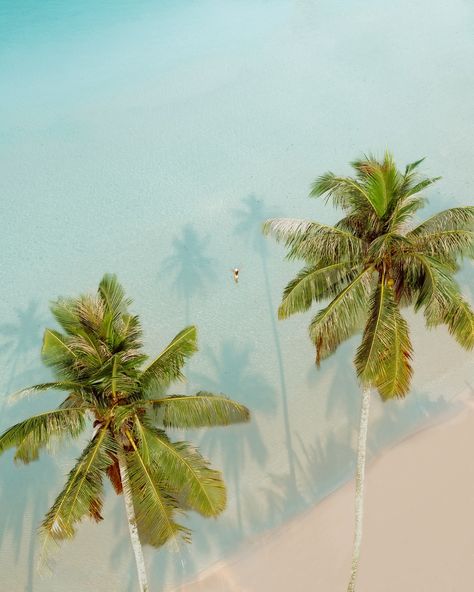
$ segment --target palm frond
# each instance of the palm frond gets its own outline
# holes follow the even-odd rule
[[[326,195],[326,198],[331,200],[336,207],[340,207],[347,210],[353,208],[362,208],[365,206],[377,213],[377,204],[373,202],[373,197],[368,193],[366,188],[361,183],[354,179],[347,177],[341,177],[329,172],[318,177],[311,187],[310,197],[318,197]]]
[[[295,313],[303,312],[309,309],[313,301],[319,301],[336,295],[348,282],[352,281],[357,274],[358,268],[354,269],[353,265],[343,262],[329,264],[320,264],[303,268],[297,275],[285,288],[282,300],[278,310],[278,318],[284,319]]]
[[[410,362],[412,354],[412,347],[409,337],[407,323],[400,313],[395,301],[393,289],[386,284],[383,275],[381,281],[372,295],[370,306],[370,312],[364,332],[361,344],[357,351],[355,362],[358,375],[363,384],[367,386],[376,387],[383,399],[405,396],[409,389],[412,373]]]
[[[424,207],[426,203],[426,199],[418,195],[415,195],[397,200],[395,205],[391,212],[389,225],[390,231],[399,232],[413,216],[418,210]]]
[[[181,371],[187,359],[191,357],[197,350],[197,330],[195,326],[188,326],[174,337],[174,338],[155,360],[144,370],[141,376],[141,383],[144,389],[148,389],[154,386],[165,386],[176,380],[183,380],[184,377]]]
[[[11,448],[16,448],[15,459],[26,464],[37,459],[39,455],[39,451],[55,438],[60,437],[68,437],[75,438],[82,432],[85,426],[85,411],[83,407],[76,408],[68,407],[53,410],[36,415],[14,425],[5,431],[0,437],[0,454]]]
[[[310,323],[309,334],[316,347],[316,365],[333,353],[342,342],[351,336],[361,328],[361,322],[365,314],[373,269],[369,268],[359,273],[329,304],[326,308],[319,311]]]
[[[278,242],[284,242],[285,246],[289,248],[287,259],[303,259],[310,263],[314,264],[322,260],[335,263],[340,261],[357,260],[363,250],[363,243],[356,235],[339,228],[299,219],[277,218],[267,220],[263,226],[263,233],[272,235]]]
[[[456,283],[437,261],[427,257],[421,257],[425,271],[424,281],[421,288],[416,308],[424,307],[424,313],[428,327],[435,327],[443,324],[447,326],[450,333],[463,348],[469,350],[474,348],[474,312],[470,306],[463,298]]]
[[[112,456],[116,451],[116,444],[105,424],[94,436],[86,447],[69,474],[64,488],[58,496],[42,522],[41,531],[43,537],[42,556],[46,552],[49,545],[74,536],[77,523],[87,516],[97,519],[96,509],[102,507],[103,485],[103,475],[112,461]]]
[[[125,298],[125,293],[115,274],[105,274],[99,284],[98,292],[107,310],[112,313],[114,317],[118,319],[121,315],[126,313],[127,306],[132,303],[130,299]]]
[[[409,186],[404,193],[404,199],[417,195],[423,191],[423,190],[432,185],[442,178],[438,176],[438,177],[422,179],[422,180],[414,184],[409,184]]]
[[[148,401],[156,409],[158,419],[164,427],[182,428],[192,428],[221,426],[250,421],[250,412],[246,407],[221,394],[214,394],[207,392],[201,391],[194,395],[174,395],[161,399]]]
[[[445,210],[437,213],[421,223],[406,235],[410,238],[419,237],[424,234],[429,234],[447,230],[472,230],[474,223],[474,206],[469,206],[465,207],[458,207]]]
[[[186,442],[171,442],[163,431],[152,428],[136,418],[135,425],[137,435],[144,459],[150,459],[147,463],[152,462],[163,473],[172,489],[179,492],[179,498],[184,505],[191,508],[205,516],[216,516],[224,510],[226,505],[226,489],[220,473],[210,468],[208,463],[193,446]]]
[[[82,326],[77,310],[77,299],[73,298],[60,298],[55,302],[51,303],[50,309],[55,319],[66,333],[70,335],[75,334]]]
[[[391,155],[387,152],[382,163],[372,162],[366,169],[364,186],[379,217],[384,216],[392,202],[396,202],[398,195],[398,191],[402,183],[402,178],[396,168],[395,164]]]
[[[161,546],[171,539],[180,536],[185,540],[189,540],[190,536],[189,530],[178,524],[175,520],[175,515],[179,510],[179,504],[175,494],[171,489],[166,480],[167,475],[156,467],[150,460],[148,452],[144,453],[137,445],[132,435],[127,431],[127,436],[132,449],[125,456],[129,480],[140,538],[145,543],[157,547]]]
[[[65,391],[70,391],[86,389],[87,385],[78,382],[66,381],[57,381],[55,382],[42,383],[21,389],[9,395],[8,400],[9,404],[11,404],[36,393],[52,390]]]
[[[426,158],[427,157],[424,157],[420,159],[411,163],[407,164],[405,170],[405,176],[406,176],[414,171]]]
[[[459,229],[454,230],[441,230],[428,233],[424,233],[415,237],[411,237],[416,249],[424,254],[438,259],[441,261],[455,261],[457,257],[466,256],[474,256],[474,232],[469,230]]]
[[[69,339],[53,329],[46,329],[43,336],[42,353],[43,362],[48,366],[52,366],[61,370],[73,364],[77,355],[69,344]]]

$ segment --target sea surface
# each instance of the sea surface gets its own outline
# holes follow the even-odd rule
[[[317,371],[307,329],[310,313],[280,323],[275,313],[284,285],[300,266],[283,261],[284,250],[260,235],[261,221],[273,215],[313,218],[331,224],[339,213],[307,197],[311,180],[328,169],[348,173],[348,162],[362,153],[390,148],[401,165],[425,156],[424,173],[444,177],[429,193],[428,212],[472,202],[474,9],[468,0],[236,0],[154,1],[0,0],[0,429],[60,402],[60,394],[40,395],[11,405],[7,394],[50,377],[39,358],[42,330],[53,322],[47,305],[58,296],[94,291],[104,271],[117,273],[143,322],[147,352],[155,355],[185,324],[198,324],[200,349],[188,369],[189,384],[170,392],[190,392],[198,388],[225,392],[250,407],[254,416],[250,425],[185,433],[224,473],[229,492],[228,510],[216,521],[190,515],[186,522],[195,532],[192,546],[145,551],[153,591],[166,592],[322,499],[352,476],[360,396],[351,361],[358,339],[349,341]],[[138,586],[122,501],[108,487],[103,524],[82,524],[77,537],[57,551],[52,574],[36,572],[37,526],[62,485],[82,442],[77,442],[26,466],[14,466],[11,452],[0,458],[0,589],[10,592],[134,592]],[[472,390],[472,357],[460,350],[444,329],[426,333],[421,319],[411,317],[415,355],[413,390],[404,402],[373,403],[369,441],[371,456],[454,408],[458,394]],[[467,262],[459,279],[472,303],[473,267]],[[241,268],[238,286],[232,280],[231,268]]]

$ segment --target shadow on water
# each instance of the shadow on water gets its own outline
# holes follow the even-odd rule
[[[200,442],[200,447],[213,458],[219,458],[226,481],[232,487],[236,505],[236,535],[242,537],[244,532],[244,519],[241,486],[241,479],[247,460],[252,459],[263,467],[267,459],[267,453],[258,424],[258,419],[261,414],[273,413],[276,408],[271,388],[258,373],[250,370],[251,356],[252,351],[250,346],[239,346],[230,341],[225,341],[217,355],[208,348],[205,352],[212,368],[210,375],[192,374],[192,380],[204,389],[216,392],[222,392],[248,406],[252,413],[252,420],[249,424],[226,427],[225,430],[217,429],[206,431]]]
[[[25,308],[15,308],[15,319],[12,323],[0,323],[0,354],[6,379],[3,385],[4,391],[10,393],[24,384],[21,380],[33,364],[39,364],[39,353],[41,341],[41,333],[46,324],[46,316],[39,308],[38,300],[31,300]]]
[[[288,456],[289,484],[291,493],[295,498],[299,496],[296,484],[295,457],[290,424],[285,371],[281,346],[276,319],[277,310],[273,302],[267,263],[268,255],[267,244],[262,234],[262,225],[265,220],[275,215],[272,211],[268,209],[263,200],[258,198],[254,195],[249,195],[241,200],[241,208],[233,212],[237,222],[234,228],[234,233],[249,240],[259,257],[265,286],[265,291],[279,374],[280,392],[283,410],[283,418],[287,452]]]
[[[27,465],[20,464],[14,465],[12,452],[8,452],[0,460],[3,475],[0,486],[0,546],[7,545],[17,566],[26,553],[27,580],[24,592],[33,592],[36,572],[36,561],[37,529],[47,509],[50,496],[51,486],[54,482],[57,471],[54,460],[45,451],[40,455],[40,459]],[[40,352],[42,333],[47,317],[40,309],[37,301],[33,300],[23,309],[16,309],[14,322],[0,324],[0,360],[6,376],[3,389],[1,427],[2,431],[10,425],[51,407],[51,398],[44,394],[27,398],[14,402],[7,398],[9,394],[31,384],[44,381],[49,378],[48,371],[41,365]]]
[[[208,241],[207,237],[201,237],[190,223],[183,227],[181,235],[174,238],[172,244],[172,253],[163,262],[159,274],[172,278],[173,285],[178,295],[184,303],[186,325],[190,325],[190,308],[193,297],[204,293],[206,284],[215,278],[215,272],[213,266],[213,260],[207,255]]]

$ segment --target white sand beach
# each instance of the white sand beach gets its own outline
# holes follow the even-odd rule
[[[358,589],[363,592],[465,592],[474,589],[474,461],[467,462],[474,444],[474,407],[468,402],[457,415],[417,433],[381,455],[368,468],[364,538]],[[350,482],[316,506],[288,524],[257,539],[243,552],[201,574],[199,580],[179,588],[179,592],[296,592],[308,591],[335,592],[346,590],[351,554],[354,484]]]

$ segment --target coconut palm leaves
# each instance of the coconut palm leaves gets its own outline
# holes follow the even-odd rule
[[[248,409],[220,394],[201,392],[191,396],[165,394],[167,387],[174,381],[183,379],[182,370],[188,358],[197,351],[197,332],[195,327],[188,327],[179,333],[155,360],[147,364],[147,357],[143,352],[139,319],[128,312],[129,302],[115,276],[105,275],[96,294],[58,300],[51,306],[60,330],[45,329],[42,351],[43,362],[56,374],[57,381],[33,386],[26,391],[36,393],[51,389],[66,391],[67,395],[58,408],[30,418],[13,426],[0,436],[0,452],[16,447],[15,459],[27,463],[38,458],[40,450],[57,438],[75,438],[89,426],[93,433],[86,447],[68,476],[65,486],[52,505],[41,526],[45,546],[73,536],[80,521],[87,517],[100,521],[103,502],[103,480],[108,477],[119,495],[124,489],[124,480],[132,503],[126,506],[135,515],[130,520],[136,525],[141,540],[156,547],[177,536],[190,541],[190,532],[177,521],[185,510],[192,509],[206,516],[216,516],[224,510],[226,503],[226,489],[220,473],[210,468],[208,463],[190,443],[171,441],[164,428],[208,427],[249,421]]]
[[[381,162],[371,156],[352,162],[355,177],[340,177],[332,173],[327,173],[318,178],[312,186],[311,197],[324,196],[344,211],[345,216],[332,227],[310,221],[289,219],[274,219],[264,222],[264,232],[273,236],[288,248],[287,258],[301,258],[307,265],[285,288],[279,311],[280,319],[309,309],[312,303],[330,300],[329,304],[314,317],[310,325],[310,336],[315,345],[317,363],[334,352],[343,341],[365,327],[363,341],[355,363],[362,384],[376,387],[383,398],[402,397],[408,392],[411,376],[410,359],[412,352],[406,323],[400,311],[401,307],[409,305],[424,311],[428,326],[444,324],[463,347],[474,348],[473,312],[461,295],[453,276],[461,256],[472,256],[474,240],[474,207],[453,208],[437,214],[416,226],[411,223],[415,212],[425,203],[418,193],[438,180],[420,178],[417,172],[421,160],[408,165],[403,173],[398,170],[391,155],[387,152]],[[368,352],[371,356],[368,365],[360,362]]]
[[[316,349],[316,364],[335,352],[341,343],[361,331],[362,339],[355,358],[355,367],[363,389],[359,435],[356,480],[356,515],[352,567],[348,592],[355,592],[362,533],[363,498],[366,443],[371,389],[376,388],[383,400],[405,396],[409,391],[412,374],[411,360],[413,352],[407,323],[401,312],[402,307],[411,306],[416,310],[423,310],[428,328],[444,324],[461,346],[467,349],[474,349],[474,312],[462,297],[453,275],[457,270],[459,258],[474,255],[474,207],[453,208],[437,214],[415,227],[412,216],[426,203],[419,193],[439,178],[422,179],[416,171],[422,160],[407,165],[404,172],[398,170],[391,155],[387,152],[381,161],[371,156],[352,162],[355,177],[341,177],[329,172],[319,177],[312,186],[311,197],[324,196],[344,212],[344,217],[332,227],[311,221],[288,219],[275,219],[265,222],[263,230],[285,244],[288,259],[302,259],[307,265],[285,288],[279,310],[280,319],[308,310],[313,302],[330,301],[310,322],[309,332]]]

